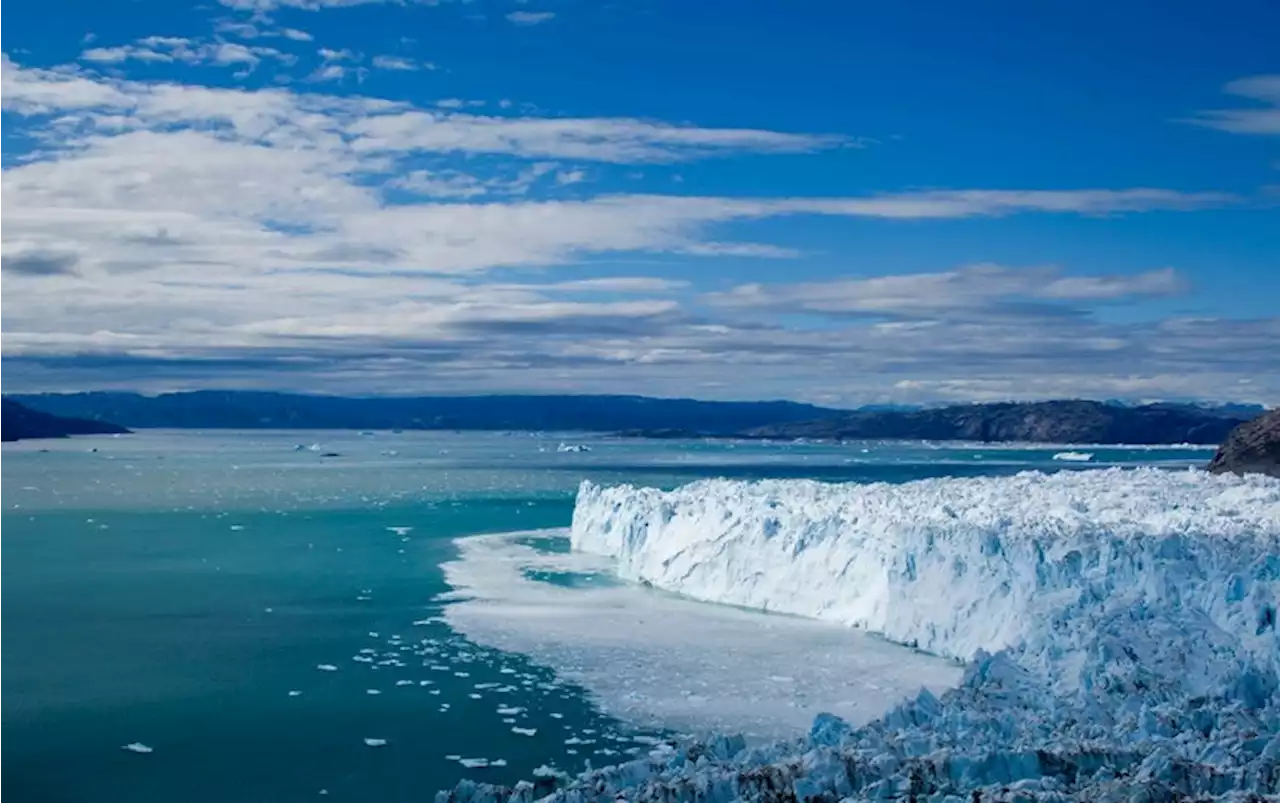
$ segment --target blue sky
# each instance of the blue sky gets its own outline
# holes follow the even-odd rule
[[[619,392],[723,398],[794,398],[835,404],[1055,397],[1188,398],[1280,402],[1280,54],[1268,34],[1280,29],[1275,3],[917,3],[437,2],[323,0],[93,3],[55,0],[10,4],[4,54],[3,376],[7,390],[270,388],[354,393]]]

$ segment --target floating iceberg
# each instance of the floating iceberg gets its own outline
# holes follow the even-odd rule
[[[1075,451],[1064,451],[1053,454],[1052,460],[1072,462],[1089,462],[1094,458],[1094,453]]]
[[[657,748],[648,757],[570,777],[545,778],[508,788],[465,782],[437,797],[440,803],[646,801],[720,803],[737,800],[1104,801],[1198,799],[1253,800],[1280,793],[1280,642],[1276,601],[1280,594],[1280,480],[1186,472],[1116,469],[996,478],[927,480],[901,485],[827,485],[808,481],[700,482],[672,491],[582,484],[571,534],[575,547],[616,557],[621,576],[701,599],[832,620],[969,661],[963,682],[938,696],[924,690],[877,720],[860,727],[820,714],[806,737],[752,748],[733,736]]]
[[[590,452],[591,448],[584,444],[567,444],[561,441],[556,450],[559,453],[573,453]]]

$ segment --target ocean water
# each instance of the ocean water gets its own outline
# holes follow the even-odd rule
[[[1180,467],[1205,462],[1207,450],[1088,447],[1089,464],[1052,459],[1063,448],[873,443],[835,445],[623,440],[581,435],[406,433],[145,431],[129,436],[26,442],[3,446],[3,789],[23,801],[168,801],[421,800],[464,777],[510,783],[545,764],[569,770],[614,762],[676,733],[735,726],[764,738],[799,728],[819,709],[867,718],[919,685],[945,685],[957,670],[939,660],[819,623],[696,603],[615,581],[601,561],[566,553],[564,534],[580,480],[672,486],[700,477],[797,477],[860,482],[1146,464]],[[560,452],[559,443],[585,444],[591,451]],[[152,752],[121,749],[137,742]]]

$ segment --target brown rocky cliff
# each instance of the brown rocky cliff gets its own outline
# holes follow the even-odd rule
[[[1231,431],[1207,467],[1210,472],[1259,473],[1280,477],[1280,408],[1268,412],[1257,418],[1242,424]]]

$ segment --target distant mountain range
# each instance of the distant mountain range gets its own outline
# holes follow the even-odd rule
[[[1158,444],[1182,443],[1217,444],[1237,425],[1257,414],[1236,415],[1179,404],[1159,404],[1131,407],[1084,400],[1065,400],[1027,403],[996,403],[961,405],[924,410],[881,412],[855,411],[808,421],[780,423],[754,428],[742,434],[748,437],[761,438],[964,440],[996,442],[1099,443]]]
[[[246,391],[196,391],[149,396],[133,393],[106,392],[17,395],[8,398],[47,413],[138,428],[455,429],[460,430],[595,431],[654,437],[709,437],[847,439],[906,439],[1088,443],[1218,443],[1238,424],[1263,412],[1261,406],[1163,403],[1136,406],[1118,403],[1074,400],[1021,403],[968,404],[924,409],[885,405],[849,411],[791,402],[720,402],[626,396],[518,395],[360,398]]]
[[[121,434],[130,432],[124,427],[102,421],[57,416],[31,409],[15,401],[6,398],[0,401],[1,425],[0,440],[7,442],[37,438],[59,438],[71,435],[94,434]]]
[[[113,422],[136,428],[426,429],[551,431],[555,430],[608,431],[680,428],[708,435],[726,435],[765,425],[818,418],[842,411],[786,401],[746,402],[717,402],[625,396],[560,395],[556,396],[521,395],[356,398],[252,391],[198,391],[146,396],[134,393],[105,392],[17,395],[8,397],[38,410],[58,415]]]

